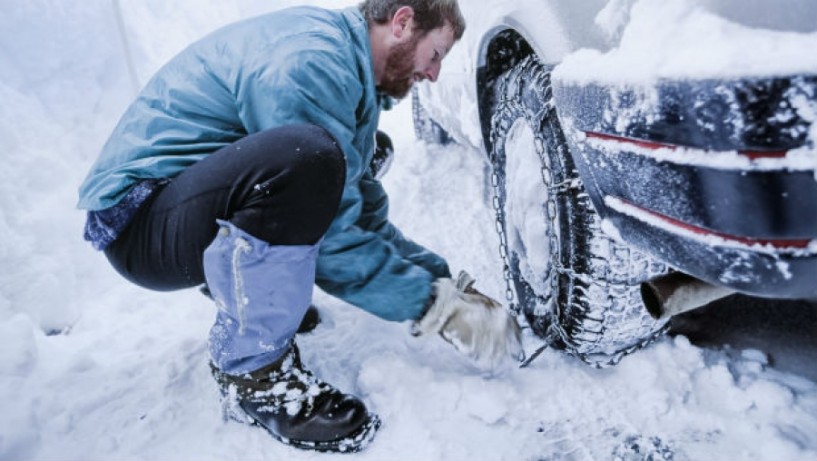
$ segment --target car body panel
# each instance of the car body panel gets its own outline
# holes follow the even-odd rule
[[[817,77],[731,80],[661,81],[648,85],[555,85],[554,96],[569,146],[597,212],[617,228],[621,239],[696,277],[749,294],[787,298],[817,298],[817,156],[807,140],[812,122],[791,107],[798,100],[817,101]]]
[[[682,71],[677,78],[656,72],[655,78],[610,78],[602,74],[585,82],[569,78],[571,74],[554,73],[553,87],[555,104],[574,160],[598,214],[605,220],[607,232],[690,275],[752,295],[782,298],[817,298],[817,152],[814,147],[817,88],[817,66],[805,51],[803,68],[816,72],[778,75],[774,65],[747,66],[745,75],[733,68],[718,79],[718,61],[700,68],[700,78]],[[576,3],[556,0],[507,2],[484,6],[461,2],[469,26],[462,44],[455,47],[437,84],[418,87],[419,96],[432,118],[458,141],[490,150],[490,134],[486,122],[489,116],[491,80],[517,60],[504,55],[534,51],[545,65],[557,66],[564,60],[590,51],[599,57],[615,56],[623,25],[603,24],[615,3],[633,5],[634,1]],[[800,33],[817,31],[817,2],[786,0],[782,3],[727,0],[699,0],[701,8],[739,26],[762,27],[779,32],[799,45],[804,42]],[[509,34],[529,49],[523,52],[518,42],[496,47]]]

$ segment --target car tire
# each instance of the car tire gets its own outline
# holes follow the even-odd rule
[[[666,266],[631,248],[615,241],[602,232],[602,223],[587,194],[569,152],[552,99],[549,69],[532,53],[495,79],[491,119],[490,160],[494,172],[493,179],[498,220],[509,277],[512,282],[519,311],[524,314],[533,332],[552,347],[563,349],[594,366],[614,365],[625,355],[649,343],[665,331],[667,322],[654,320],[643,305],[639,289],[641,282],[667,272]],[[544,200],[530,200],[535,195],[543,196]]]
[[[418,90],[416,87],[412,89],[412,113],[414,130],[416,138],[430,144],[441,144],[443,145],[451,143],[453,140],[447,131],[443,128],[434,120],[433,120],[420,100]]]

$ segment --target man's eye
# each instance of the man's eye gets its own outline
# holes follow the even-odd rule
[[[440,59],[440,54],[436,49],[434,52],[433,60],[436,61]]]

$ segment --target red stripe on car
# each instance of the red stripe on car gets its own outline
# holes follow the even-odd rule
[[[674,150],[683,146],[672,144],[650,141],[639,139],[589,131],[584,131],[587,137],[601,140],[612,141],[628,144],[635,145],[639,147],[653,150],[664,149]],[[738,154],[745,156],[752,160],[767,158],[783,158],[787,155],[787,151],[760,151],[738,150]]]
[[[790,249],[794,248],[803,249],[808,247],[811,243],[811,239],[765,239],[737,236],[711,230],[688,223],[668,216],[649,209],[644,208],[625,200],[619,198],[620,201],[639,210],[665,222],[668,224],[702,236],[714,236],[729,241],[736,242],[747,245],[768,245],[780,249]]]

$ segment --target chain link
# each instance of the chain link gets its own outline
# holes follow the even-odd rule
[[[556,303],[556,294],[558,290],[558,273],[563,270],[560,263],[560,248],[558,238],[556,234],[558,210],[555,196],[565,184],[561,183],[554,188],[552,173],[548,167],[549,163],[546,158],[545,143],[541,136],[541,130],[537,130],[534,124],[534,148],[540,161],[540,174],[544,188],[548,195],[544,205],[545,218],[547,225],[545,238],[548,243],[549,249],[550,265],[548,275],[550,290],[550,301]],[[505,297],[509,304],[511,311],[517,315],[521,314],[522,306],[514,302],[515,294],[510,266],[510,255],[507,238],[505,216],[500,199],[500,176],[493,167],[491,176],[492,194],[492,202],[495,213],[496,227],[500,242],[499,251],[503,266],[503,277],[505,281]],[[504,143],[506,137],[497,135],[498,124],[492,127],[492,137],[495,146],[499,143]],[[547,339],[545,345],[538,349],[522,366],[526,366],[542,352],[549,345]],[[539,123],[545,123],[546,118],[552,109],[552,105],[548,105],[542,114]],[[549,301],[539,294],[534,295],[544,302]],[[498,94],[502,94],[501,87],[503,83],[499,82]],[[511,102],[506,100],[499,104],[508,104]],[[542,85],[548,85],[550,81],[545,81]],[[522,84],[517,87],[521,93]],[[505,133],[511,132],[508,128]]]
[[[552,275],[559,269],[559,249],[558,238],[555,231],[557,224],[557,206],[552,185],[552,179],[545,156],[543,143],[537,137],[535,149],[540,161],[540,172],[545,189],[549,193],[544,208],[547,224],[545,237],[549,245],[551,273],[549,277],[550,286],[555,291],[558,285],[558,278]],[[503,266],[503,277],[505,281],[505,297],[514,313],[519,314],[521,309],[518,303],[514,303],[515,294],[510,266],[509,252],[506,229],[506,222],[500,199],[500,181],[498,173],[494,170],[491,175],[491,182],[493,195],[492,202],[495,213],[496,228],[499,238],[499,251]]]
[[[495,213],[496,219],[495,223],[500,242],[499,247],[499,251],[503,266],[503,276],[505,283],[505,298],[509,305],[510,310],[517,315],[521,312],[518,304],[514,303],[515,298],[512,283],[507,239],[507,235],[505,231],[505,221],[499,195],[499,186],[500,182],[499,177],[495,170],[492,170],[491,179],[493,197],[492,202]]]

